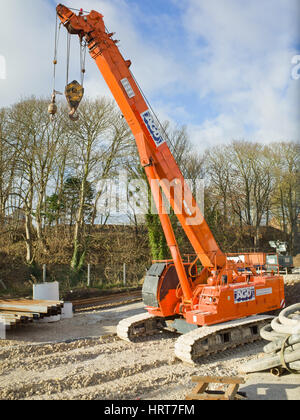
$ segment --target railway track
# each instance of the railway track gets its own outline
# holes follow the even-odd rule
[[[78,313],[95,309],[101,309],[137,302],[142,300],[142,290],[133,290],[135,291],[130,291],[111,294],[104,296],[95,297],[72,300],[71,301],[73,305],[74,312]]]

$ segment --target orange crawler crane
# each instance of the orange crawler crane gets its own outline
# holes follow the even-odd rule
[[[141,163],[145,170],[172,258],[172,260],[156,262],[148,270],[143,287],[143,298],[147,312],[121,321],[117,328],[118,336],[132,342],[138,337],[154,333],[165,328],[175,330],[183,334],[176,340],[175,353],[177,357],[186,362],[193,362],[200,356],[250,342],[260,338],[259,329],[271,320],[269,315],[258,315],[284,307],[284,287],[283,278],[277,275],[258,274],[255,268],[247,262],[247,258],[227,256],[221,251],[171,153],[167,143],[130,70],[131,62],[123,58],[111,33],[107,32],[102,15],[94,10],[87,14],[81,12],[77,15],[64,5],[57,5],[57,14],[62,23],[70,34],[77,34],[81,40],[85,39],[91,56],[95,61],[135,137]],[[191,262],[183,261],[169,217],[163,205],[163,194],[167,197],[195,252],[196,258]],[[201,262],[201,271],[197,268]]]

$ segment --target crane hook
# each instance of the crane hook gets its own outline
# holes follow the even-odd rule
[[[51,98],[51,102],[48,107],[48,113],[50,116],[50,120],[53,121],[54,117],[57,112],[57,106],[55,102],[55,98],[56,96],[54,91]]]
[[[75,116],[74,115],[83,97],[84,93],[84,88],[78,82],[74,80],[66,86],[65,91],[65,95],[70,108],[70,111],[69,116],[72,121],[76,121],[79,119],[79,115]]]
[[[50,120],[53,121],[54,119],[54,117],[57,112],[56,98],[56,94],[58,94],[62,95],[62,93],[55,90],[54,89],[51,97],[51,101],[48,107],[48,113],[50,116]]]
[[[73,121],[77,121],[79,119],[79,115],[74,116],[74,114],[76,111],[75,107],[74,109],[73,107],[72,109],[69,113],[69,115],[68,113],[70,119]]]

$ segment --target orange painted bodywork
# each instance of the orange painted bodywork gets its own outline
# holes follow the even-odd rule
[[[234,283],[217,287],[204,287],[201,294],[194,303],[193,309],[186,314],[186,319],[188,323],[199,325],[210,325],[235,319],[241,318],[255,314],[276,310],[280,305],[284,305],[284,284],[283,280],[273,276],[265,277],[258,277],[252,277],[248,283]],[[245,299],[249,298],[249,300],[241,301],[241,297]]]
[[[211,325],[260,313],[269,312],[284,307],[285,303],[284,294],[284,282],[282,276],[267,274],[253,275],[249,269],[246,274],[240,274],[235,276],[234,281],[228,282],[224,279],[219,283],[217,279],[210,277],[204,283],[202,276],[203,270],[196,276],[192,284],[193,296],[192,301],[188,304],[183,304],[182,293],[180,283],[176,289],[170,289],[168,293],[162,298],[160,298],[160,292],[164,287],[164,283],[167,272],[172,266],[173,262],[171,260],[168,264],[161,278],[157,289],[157,293],[159,304],[159,308],[147,307],[148,311],[154,315],[168,317],[180,314],[189,323],[201,326],[207,325]]]
[[[255,277],[255,269],[250,267],[251,281],[255,290],[261,287],[273,292],[265,295],[265,299],[259,298],[255,304],[251,300],[246,304],[236,304],[231,296],[234,289],[249,284],[249,273],[241,274],[239,265],[232,261],[228,261],[226,255],[221,251],[194,198],[165,140],[160,135],[143,96],[130,70],[131,62],[123,58],[111,34],[106,31],[102,15],[94,10],[84,17],[81,12],[78,16],[65,6],[57,5],[57,14],[63,24],[71,34],[76,34],[87,42],[89,50],[131,130],[135,138],[141,162],[147,175],[167,242],[169,247],[179,280],[178,291],[170,290],[159,303],[159,308],[147,308],[150,312],[164,316],[183,315],[189,322],[201,325],[211,320],[215,322],[245,316],[279,307],[284,297],[281,277],[275,277],[263,280],[260,276]],[[166,195],[204,270],[194,278],[187,274],[169,218],[165,211],[162,201],[162,191]],[[208,291],[215,296],[214,305],[202,302]],[[222,285],[225,275],[227,285]]]

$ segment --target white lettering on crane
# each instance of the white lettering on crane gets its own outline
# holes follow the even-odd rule
[[[125,78],[121,80],[122,85],[124,88],[129,98],[131,98],[135,96],[134,90],[132,88],[128,79],[126,78]]]

